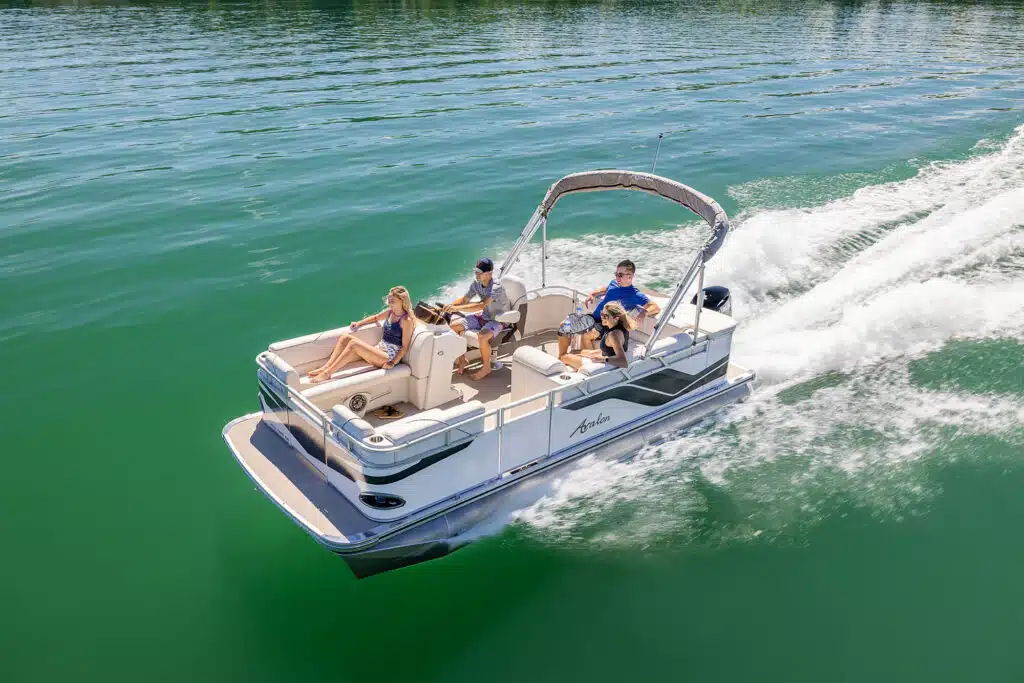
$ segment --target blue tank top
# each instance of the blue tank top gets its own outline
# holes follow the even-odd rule
[[[401,321],[407,316],[404,314],[394,321],[392,318],[392,313],[389,312],[383,326],[383,337],[382,341],[401,347],[403,342],[403,333],[401,325]]]

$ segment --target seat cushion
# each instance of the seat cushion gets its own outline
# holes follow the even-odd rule
[[[346,433],[360,440],[373,435],[374,431],[373,427],[365,420],[361,418],[346,406],[342,404],[333,406],[331,417],[332,423]]]
[[[360,361],[349,365],[333,373],[329,381],[341,379],[354,376],[377,369],[364,361]],[[304,388],[314,386],[308,375],[300,377],[300,383]]]
[[[600,363],[584,357],[581,364],[581,367],[579,371],[581,374],[589,377],[621,369],[616,366],[609,363]]]
[[[335,392],[342,396],[348,390],[355,394],[362,387],[369,387],[376,384],[411,376],[411,371],[408,365],[400,364],[390,369],[375,369],[339,379],[332,379],[312,386],[303,390],[302,394],[310,400]]]
[[[486,410],[480,401],[469,401],[447,410],[432,409],[398,421],[380,429],[379,433],[387,438],[396,445],[402,445],[433,432],[442,430],[449,426],[469,419],[475,416],[482,416]],[[464,427],[458,430],[452,439],[458,439],[462,434],[457,432],[475,433],[480,430],[469,430]],[[466,426],[475,424],[471,422]]]
[[[539,374],[546,376],[565,372],[566,368],[564,364],[556,357],[537,348],[528,346],[522,346],[515,351],[512,358],[513,365],[519,365],[523,367],[528,368]]]
[[[291,365],[274,352],[269,351],[262,353],[266,369],[282,382],[295,389],[299,389],[300,383],[298,375]]]

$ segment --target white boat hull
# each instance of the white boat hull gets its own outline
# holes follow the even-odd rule
[[[475,495],[451,499],[432,511],[383,524],[365,517],[317,471],[310,467],[312,460],[297,443],[275,432],[270,436],[261,412],[231,422],[224,430],[225,441],[258,488],[323,545],[343,557],[357,577],[361,578],[447,555],[473,540],[480,526],[502,521],[500,516],[537,501],[547,490],[547,486],[586,456],[607,460],[628,460],[646,445],[655,444],[724,407],[748,397],[753,374],[747,373],[682,401],[675,407],[622,433],[610,436],[596,446],[585,446],[573,451],[563,452],[492,482],[491,486]],[[326,531],[333,521],[335,526],[365,527],[370,533],[348,535]],[[295,501],[307,503],[306,511]],[[255,434],[262,429],[258,444]]]

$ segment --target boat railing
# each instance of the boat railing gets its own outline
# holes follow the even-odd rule
[[[345,447],[349,454],[362,464],[375,465],[359,457],[357,449],[370,452],[385,453],[406,451],[430,440],[443,436],[442,448],[458,444],[466,440],[457,434],[461,431],[467,439],[473,437],[466,428],[470,423],[494,419],[497,445],[496,449],[497,477],[509,476],[552,455],[552,429],[555,408],[610,390],[620,385],[616,383],[606,384],[593,392],[588,388],[596,378],[591,376],[583,380],[538,393],[449,424],[442,429],[430,432],[402,444],[377,444],[363,440],[358,441],[351,435],[335,426],[328,416],[298,390],[290,386],[271,372],[264,373],[301,408],[304,416],[319,425],[324,445],[324,463],[327,464],[329,439],[333,438]],[[503,438],[506,424],[530,415],[534,415],[542,409],[545,413],[546,431],[545,446],[542,453],[526,464],[518,464],[503,470],[504,443]],[[659,363],[640,372],[627,367],[608,371],[621,375],[623,381],[630,381],[658,372],[668,365],[665,352],[647,357]],[[511,415],[511,410],[544,399],[545,407],[519,415]],[[690,346],[690,355],[706,349],[709,342],[706,338]],[[567,391],[579,391],[581,395],[564,402],[559,400]],[[256,362],[263,367],[259,357]],[[599,375],[604,380],[606,372]]]

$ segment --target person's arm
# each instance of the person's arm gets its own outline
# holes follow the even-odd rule
[[[445,312],[453,312],[470,313],[482,310],[483,304],[469,303],[474,295],[474,288],[472,283],[466,293],[445,307]]]
[[[387,361],[383,366],[386,370],[395,367],[403,358],[411,342],[416,323],[410,317],[406,317],[402,322],[403,339],[401,348],[392,361]]]
[[[647,315],[656,315],[661,311],[660,306],[656,303],[646,294],[642,292],[638,292],[638,297],[641,303],[642,312],[636,318],[637,324],[642,323]]]
[[[457,304],[453,304],[448,307],[450,310],[467,313],[474,313],[484,309],[486,302],[467,303]]]
[[[350,324],[350,329],[353,331],[357,330],[361,326],[376,322],[386,317],[389,309],[385,309],[385,310],[363,319]]]
[[[608,343],[616,354],[611,357],[604,356],[605,362],[620,368],[625,368],[628,364],[628,360],[625,352],[623,348],[624,333],[620,330],[612,330],[607,336]]]
[[[586,304],[589,305],[593,303],[597,298],[602,297],[606,294],[608,287],[606,286],[591,292],[586,300]]]

